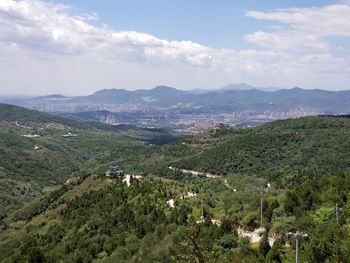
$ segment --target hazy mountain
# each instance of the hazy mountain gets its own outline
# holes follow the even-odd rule
[[[248,84],[244,83],[234,83],[225,86],[217,90],[220,91],[237,90],[235,91],[243,90],[247,90],[256,89],[266,91],[275,91],[284,89],[286,88],[276,87],[258,87],[252,86]]]
[[[101,103],[129,103],[147,105],[160,105],[164,106],[171,105],[175,102],[175,103],[189,99],[188,97],[192,95],[192,94],[186,91],[178,90],[174,88],[163,86],[159,86],[149,90],[142,90],[130,91],[123,89],[105,89],[98,91],[93,94],[88,96],[76,97],[72,100],[82,102]]]
[[[276,111],[286,111],[295,108],[300,107],[321,112],[340,113],[350,112],[350,91],[342,91],[306,90],[298,88],[292,89],[287,89],[270,92],[257,89],[239,90],[229,90],[222,92],[210,92],[197,95],[194,101],[194,105],[205,107],[211,106],[210,107],[214,108],[226,106],[227,111],[234,111],[238,109],[245,110],[263,111],[267,110]]]
[[[150,90],[143,90],[129,91],[122,89],[114,89],[102,90],[88,96],[74,98],[73,101],[100,103],[130,103],[144,105],[167,107],[175,105],[180,105],[195,106],[205,108],[210,106],[212,107],[227,106],[228,110],[242,109],[243,110],[286,110],[297,107],[302,107],[327,112],[337,113],[350,111],[350,91],[305,90],[300,88],[286,89],[270,92],[252,88],[244,83],[234,87],[230,85],[221,91],[210,91],[197,94],[164,86],[157,87]]]
[[[44,99],[65,99],[69,98],[61,94],[51,94],[51,95],[36,97],[35,99],[39,100]]]
[[[59,112],[60,106],[69,105],[67,106],[75,105],[75,112],[84,111],[79,109],[79,105],[95,105],[97,106],[105,104],[118,106],[128,104],[144,107],[152,107],[161,110],[175,110],[196,113],[215,113],[239,111],[271,111],[278,112],[292,110],[297,108],[301,108],[322,113],[338,114],[350,112],[350,91],[331,91],[315,89],[303,89],[299,88],[285,89],[274,91],[267,91],[255,88],[246,84],[233,84],[225,87],[219,90],[206,91],[202,90],[192,91],[186,91],[164,86],[159,86],[149,90],[142,89],[140,90],[130,91],[123,89],[104,89],[87,96],[72,97],[68,98],[58,94],[55,94],[34,99],[8,101],[8,103],[20,105],[27,107],[34,108],[37,106],[57,106]]]
[[[219,89],[220,91],[235,90],[245,90],[256,89],[256,87],[254,87],[245,83],[238,83],[236,84],[230,84],[223,87]]]
[[[286,88],[278,87],[258,87],[254,86],[244,83],[231,83],[233,84],[229,84],[217,89],[196,89],[190,90],[191,93],[198,94],[205,93],[213,91],[215,92],[219,92],[231,90],[237,90],[235,91],[241,90],[245,90],[256,89],[266,91],[275,91],[283,89],[285,89]]]

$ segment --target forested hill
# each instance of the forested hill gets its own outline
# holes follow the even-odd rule
[[[308,117],[299,119],[278,121],[270,123],[252,129],[229,129],[215,130],[202,135],[189,138],[173,147],[178,147],[177,151],[182,152],[182,156],[172,163],[172,165],[182,168],[224,175],[232,173],[241,173],[261,175],[273,179],[284,180],[290,178],[318,176],[320,174],[330,174],[350,167],[350,120],[347,116],[339,117]]]
[[[133,157],[138,153],[146,151],[155,144],[163,144],[171,142],[177,139],[179,135],[170,131],[159,129],[143,129],[128,125],[112,126],[94,122],[83,122],[66,119],[39,112],[5,104],[0,104],[0,207],[1,213],[12,210],[19,207],[24,203],[62,183],[72,176],[82,176],[93,172],[98,169],[104,170],[110,163]],[[70,132],[74,137],[62,137]]]
[[[294,238],[287,236],[289,232],[302,231],[308,234],[308,240],[300,240],[300,262],[346,262],[350,257],[349,247],[350,241],[350,155],[349,148],[350,119],[345,117],[308,117],[303,119],[279,121],[250,129],[240,129],[222,128],[160,146],[153,145],[148,140],[162,135],[162,131],[130,130],[116,132],[72,128],[77,137],[66,139],[61,136],[69,128],[47,126],[42,123],[3,121],[0,128],[6,137],[0,136],[0,162],[1,210],[13,208],[5,213],[0,213],[0,262],[87,262],[92,263],[125,262],[201,262],[295,262]],[[103,173],[108,165],[117,162],[126,173],[142,172],[145,176],[142,180],[132,179],[129,186],[119,178],[109,179]],[[191,175],[169,169],[169,165],[179,168],[184,168],[224,175],[223,177],[208,178]],[[249,240],[243,233],[257,233],[259,226],[264,235],[260,241]],[[337,222],[334,210],[337,203],[342,208]],[[12,210],[39,194],[41,195],[16,211]],[[27,138],[20,135],[36,132],[41,136],[33,138]],[[52,186],[45,191],[33,191],[45,187]],[[271,248],[269,241],[275,241]]]
[[[28,122],[55,123],[60,123],[66,125],[77,125],[78,122],[71,121],[71,120],[59,117],[45,113],[33,110],[28,109],[13,105],[7,104],[0,104],[0,120],[3,121],[9,121]]]
[[[13,105],[0,103],[0,121],[4,122],[15,122],[25,124],[62,124],[65,128],[70,129],[93,130],[99,131],[116,132],[123,132],[130,131],[132,136],[133,132],[144,134],[149,134],[156,141],[160,143],[167,143],[176,140],[180,135],[165,129],[153,129],[141,128],[131,125],[121,125],[115,126],[92,121],[82,121],[74,120],[53,115],[46,113],[33,110]]]
[[[95,129],[107,131],[115,131],[126,130],[130,129],[142,131],[143,130],[134,126],[126,125],[115,126],[104,124],[99,122],[85,121],[79,121],[61,117],[42,112],[36,111],[13,105],[0,103],[0,121],[15,121],[25,123],[56,123],[60,124],[65,125],[71,128],[84,129]]]

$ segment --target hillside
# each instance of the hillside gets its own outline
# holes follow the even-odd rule
[[[175,179],[183,178],[184,176],[169,170],[167,166],[227,176],[234,174],[251,175],[265,178],[283,185],[301,181],[305,178],[315,178],[350,167],[350,138],[350,119],[343,117],[313,117],[273,122],[253,129],[229,129],[215,130],[200,135],[187,137],[178,142],[170,143],[179,137],[162,129],[143,129],[130,126],[111,126],[98,123],[74,121],[9,105],[0,105],[0,135],[0,152],[1,208],[9,211],[19,207],[25,202],[49,190],[56,185],[64,182],[72,175],[84,176],[94,172],[103,173],[108,165],[114,162],[122,165],[126,171],[149,174],[154,174]],[[79,136],[65,140],[61,135],[71,132]],[[38,135],[38,137],[27,138],[23,135]],[[156,144],[168,144],[161,148]]]
[[[70,120],[10,105],[0,104],[0,179],[1,183],[0,190],[0,206],[2,213],[19,207],[24,203],[32,198],[50,190],[50,188],[63,183],[71,176],[82,176],[88,174],[97,169],[104,170],[112,161],[118,161],[134,155],[134,151],[139,152],[144,151],[156,144],[164,144],[177,139],[179,135],[160,129],[143,129],[125,125],[113,126],[92,122],[82,122]],[[61,136],[70,132],[77,137],[65,138]]]
[[[0,262],[7,262],[117,262],[239,262],[243,259],[249,262],[293,262],[295,251],[287,242],[294,243],[294,239],[288,239],[286,232],[299,230],[309,234],[308,241],[302,241],[301,258],[302,262],[325,262],[335,256],[343,263],[349,256],[348,246],[349,242],[350,211],[349,194],[350,189],[349,172],[345,171],[336,175],[307,181],[284,189],[273,182],[268,187],[264,178],[250,178],[239,175],[227,177],[227,182],[221,179],[189,178],[185,181],[162,180],[158,177],[147,175],[143,181],[133,181],[129,187],[118,179],[112,180],[96,175],[78,179],[74,179],[57,189],[28,204],[21,209],[0,220]],[[249,239],[241,235],[243,230],[249,234],[260,225],[270,230],[260,242],[251,244]],[[339,226],[336,222],[332,211],[335,203],[340,203],[342,210]],[[260,223],[260,187],[264,187],[263,200],[263,224]],[[204,200],[203,214],[205,219],[200,221],[201,200]],[[184,199],[180,197],[188,191],[196,195]],[[168,204],[169,200],[174,200],[174,208]],[[267,238],[275,244],[271,247],[267,243]]]
[[[42,122],[36,122],[35,128],[42,132],[39,138],[24,138],[13,133],[27,132],[34,127],[8,121],[1,123],[7,137],[1,141],[1,147],[20,155],[14,155],[9,164],[19,162],[24,171],[31,171],[28,182],[24,180],[25,173],[16,175],[11,172],[19,166],[3,166],[1,179],[11,187],[14,181],[23,184],[6,193],[20,203],[24,201],[14,198],[25,186],[40,178],[43,186],[47,175],[53,181],[64,175],[70,176],[70,180],[61,185],[51,184],[52,188],[16,211],[12,210],[0,217],[0,262],[58,262],[62,260],[69,262],[194,262],[237,262],[243,259],[249,262],[292,262],[295,252],[293,246],[285,246],[293,242],[285,233],[298,230],[308,233],[309,239],[303,243],[301,257],[304,262],[327,262],[334,254],[341,263],[350,256],[348,251],[350,218],[349,144],[350,118],[345,117],[312,117],[274,122],[250,129],[236,129],[224,128],[172,142],[162,146],[150,145],[144,141],[165,134],[160,130],[142,130],[125,127],[118,132],[108,132],[94,128],[90,130],[72,129],[79,136],[62,141],[63,130],[41,129]],[[117,179],[106,179],[103,173],[108,164],[119,163],[126,173],[144,173],[144,180],[133,179],[130,186]],[[208,178],[187,174],[169,169],[169,165],[178,168],[186,168],[221,176]],[[252,244],[243,234],[253,235],[258,227],[264,227],[268,231],[258,243]],[[72,171],[60,172],[61,166],[67,167],[68,161],[61,155],[51,157],[50,153],[63,154],[72,162]],[[337,202],[342,208],[339,224],[335,224],[334,207]],[[41,154],[30,153],[34,144],[47,151]],[[260,205],[261,201],[263,205],[263,218],[260,222]],[[62,165],[53,163],[57,158],[62,158]],[[23,153],[29,154],[28,158],[20,159]],[[45,174],[42,169],[53,169]],[[266,243],[275,242],[272,248]],[[313,248],[324,247],[322,251]]]
[[[256,174],[273,179],[278,180],[280,176],[284,176],[283,180],[287,180],[286,175],[293,177],[305,177],[316,176],[329,173],[338,169],[340,170],[350,167],[350,120],[346,118],[318,117],[312,117],[295,120],[289,120],[270,123],[254,129],[231,131],[231,136],[222,141],[207,145],[207,149],[197,151],[189,157],[182,159],[175,164],[181,167],[189,169],[222,174],[235,173],[243,173]],[[191,142],[188,147],[197,143],[201,144],[203,140]]]
[[[53,115],[46,113],[33,110],[13,105],[0,103],[0,121],[7,121],[27,123],[50,123],[61,124],[71,128],[90,130],[117,131],[131,129],[142,131],[143,130],[132,126],[124,126],[126,125],[114,126],[108,125],[97,122],[89,122],[77,121]]]
[[[164,146],[159,151],[141,155],[136,168],[140,171],[148,171],[172,177],[174,175],[168,171],[167,167],[171,165],[178,168],[221,175],[240,174],[258,176],[284,184],[294,183],[306,178],[316,178],[322,175],[327,175],[350,167],[350,119],[345,116],[339,117],[325,116],[321,117],[309,117],[292,120],[277,121],[249,129],[235,129],[227,128],[214,130],[200,135],[187,137],[178,142]]]

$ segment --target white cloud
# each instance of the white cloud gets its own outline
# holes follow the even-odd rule
[[[127,31],[117,32],[101,27],[92,26],[83,16],[71,16],[67,13],[70,7],[39,1],[28,0],[17,2],[9,0],[4,0],[0,5],[0,40],[7,43],[10,47],[14,43],[19,47],[36,51],[63,54],[76,55],[85,54],[94,56],[103,59],[122,59],[134,61],[143,61],[146,59],[177,59],[190,64],[199,65],[204,64],[208,57],[205,52],[209,49],[189,41],[168,41],[159,39],[149,34]]]
[[[350,9],[348,5],[340,4],[318,8],[298,8],[279,10],[269,13],[250,11],[246,13],[247,17],[274,21],[285,24],[287,28],[276,25],[273,32],[258,32],[246,35],[245,40],[264,46],[266,50],[252,50],[215,49],[189,41],[174,41],[162,39],[146,33],[111,30],[108,25],[96,26],[89,21],[99,19],[96,13],[76,15],[71,15],[69,6],[36,0],[0,0],[0,87],[6,87],[1,93],[15,92],[20,93],[40,92],[44,93],[65,91],[71,93],[87,93],[97,89],[109,87],[143,88],[161,84],[167,84],[184,88],[212,88],[232,82],[247,82],[254,85],[298,86],[332,88],[345,88],[350,79],[350,64],[348,60],[330,55],[330,45],[327,41],[328,37],[337,36],[350,37],[350,25],[344,21],[350,21]],[[32,86],[26,90],[24,86]]]
[[[99,19],[98,14],[95,12],[91,12],[93,13],[84,13],[77,16],[76,17],[77,19],[85,21],[98,21]]]
[[[248,34],[245,36],[245,40],[262,46],[268,48],[275,50],[287,50],[297,48],[305,48],[309,52],[312,48],[321,51],[327,51],[329,47],[328,48],[328,44],[322,41],[317,37],[313,35],[310,35],[293,30],[288,31],[272,32],[256,32],[253,34]]]
[[[244,36],[246,40],[263,46],[281,50],[301,47],[322,50],[324,51],[328,49],[327,38],[330,37],[350,37],[350,6],[346,4],[338,4],[336,5],[330,5],[322,7],[306,8],[299,8],[281,9],[270,13],[253,11],[247,11],[245,16],[262,20],[270,20],[285,24],[289,26],[287,29],[283,29],[272,32],[258,32]]]

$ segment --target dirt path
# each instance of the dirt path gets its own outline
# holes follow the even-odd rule
[[[204,176],[208,178],[221,178],[221,176],[208,173],[200,172],[192,170],[182,169],[170,166],[168,167],[170,170],[177,171],[181,171],[179,172],[190,174],[194,176]]]
[[[244,230],[243,228],[238,228],[237,231],[239,236],[242,237],[249,237],[252,243],[257,243],[260,241],[261,237],[261,234],[266,230],[263,228],[258,228],[253,231]],[[276,239],[272,237],[268,237],[270,246],[272,246]]]

